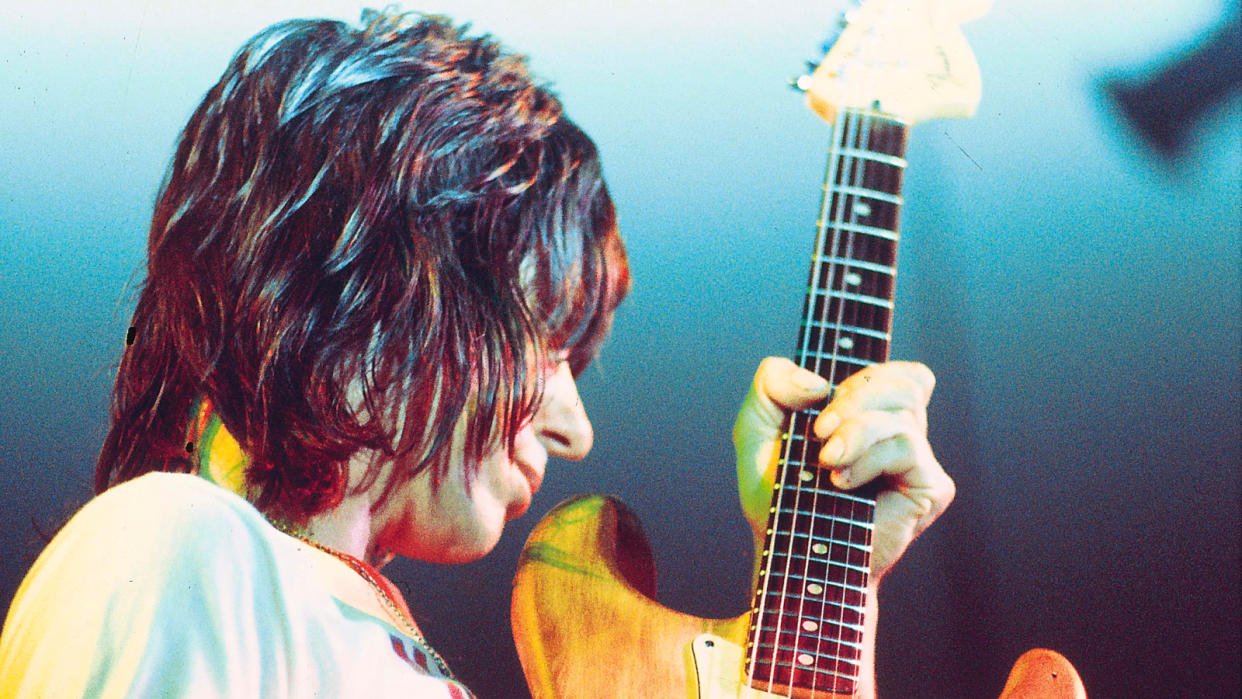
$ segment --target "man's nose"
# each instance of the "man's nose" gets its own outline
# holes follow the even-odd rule
[[[593,443],[593,430],[577,390],[576,384],[568,362],[561,361],[545,383],[543,402],[533,421],[536,436],[550,454],[571,460],[579,460],[586,456]]]

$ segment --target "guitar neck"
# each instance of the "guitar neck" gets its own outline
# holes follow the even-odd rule
[[[859,679],[876,491],[874,487],[844,492],[832,485],[827,472],[816,467],[821,444],[811,430],[817,410],[792,412],[787,421],[755,596],[747,652],[747,681],[763,690],[797,689],[853,694]],[[888,358],[894,296],[901,183],[905,165],[906,124],[891,118],[860,110],[843,110],[836,118],[795,360],[836,386],[858,370]]]

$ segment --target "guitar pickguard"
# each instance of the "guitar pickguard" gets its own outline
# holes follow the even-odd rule
[[[788,699],[792,697],[803,699],[814,697],[822,699],[845,699],[844,695],[825,690],[810,690],[802,688],[785,688],[779,693],[772,693],[751,687],[747,683],[744,671],[745,663],[745,652],[742,646],[719,636],[709,633],[703,633],[694,638],[691,644],[691,653],[697,694],[690,694],[698,699]]]
[[[745,679],[742,671],[744,664],[744,648],[718,636],[703,633],[694,639],[691,647],[699,699],[763,699],[774,695],[745,686]]]

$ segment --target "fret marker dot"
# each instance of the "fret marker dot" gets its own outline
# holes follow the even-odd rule
[[[801,481],[805,482],[813,480],[814,476],[811,472],[806,470],[802,470],[799,475]]]
[[[802,665],[807,666],[811,665],[813,662],[813,657],[806,653],[797,655],[797,662]]]
[[[817,554],[822,555],[827,553],[828,548],[825,544],[817,543],[812,546],[812,551]]]
[[[869,216],[872,210],[869,204],[865,202],[859,201],[854,204],[853,211],[857,216],[864,217]]]
[[[809,632],[813,632],[817,630],[819,626],[816,622],[807,620],[802,623],[802,628]]]
[[[837,342],[838,346],[844,349],[850,349],[854,347],[854,340],[850,337],[840,337]]]
[[[862,282],[862,277],[859,273],[855,272],[851,272],[845,275],[845,279],[846,283],[852,286],[859,286]]]
[[[807,586],[806,591],[811,594],[817,595],[820,594],[824,591],[824,587],[821,585],[812,583]]]

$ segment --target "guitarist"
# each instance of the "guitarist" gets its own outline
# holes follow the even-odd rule
[[[493,548],[506,522],[524,513],[539,487],[549,455],[580,460],[592,446],[592,428],[576,391],[575,376],[591,360],[629,284],[627,263],[594,145],[565,115],[554,95],[531,81],[521,60],[441,20],[370,12],[359,29],[329,21],[290,21],[271,26],[244,45],[186,125],[157,201],[149,237],[148,266],[116,380],[111,424],[97,464],[96,497],[71,519],[35,562],[12,604],[0,638],[0,696],[471,696],[425,640],[396,588],[379,571],[395,555],[448,563],[476,560]],[[826,443],[819,462],[847,489],[883,477],[888,487],[878,500],[873,581],[882,578],[908,545],[950,502],[954,488],[927,444],[925,412],[934,378],[922,364],[890,363],[871,367],[842,384],[815,424]],[[778,358],[762,362],[735,428],[742,504],[759,536],[765,521],[772,458],[784,410],[825,402],[831,390],[822,379]]]

